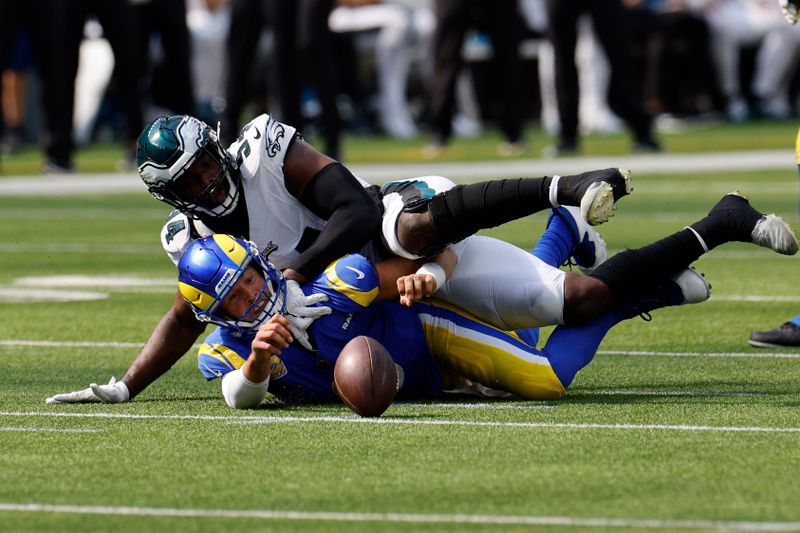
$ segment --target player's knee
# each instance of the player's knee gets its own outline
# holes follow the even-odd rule
[[[610,309],[613,304],[613,296],[608,286],[596,278],[568,273],[565,279],[564,300],[564,321],[566,325],[577,325],[585,323],[599,316]]]

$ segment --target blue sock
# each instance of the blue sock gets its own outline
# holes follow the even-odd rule
[[[531,252],[532,254],[547,264],[557,268],[566,263],[577,244],[573,232],[566,222],[560,216],[551,215],[548,221],[548,225],[546,229]]]
[[[629,317],[629,311],[620,307],[609,312],[585,325],[577,327],[563,326],[557,326],[542,350],[548,359],[554,372],[566,389],[570,385],[578,371],[591,362],[602,340],[608,331],[616,324]]]
[[[563,219],[551,212],[548,220],[546,229],[537,242],[531,253],[545,263],[556,268],[566,263],[577,243],[571,229]],[[523,341],[533,347],[537,346],[540,334],[538,327],[516,331]]]
[[[800,315],[797,316],[789,320],[789,322],[790,322],[796,326],[800,327]]]

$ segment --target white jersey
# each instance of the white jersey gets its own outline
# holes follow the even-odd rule
[[[268,260],[279,269],[285,269],[301,252],[296,249],[304,235],[308,243],[312,242],[327,222],[313,213],[286,190],[283,166],[285,157],[296,131],[294,127],[277,121],[265,113],[257,117],[246,125],[241,136],[227,150],[239,163],[239,171],[248,213],[249,229],[249,239],[254,242]],[[170,217],[162,230],[162,245],[174,264],[196,236],[207,236],[212,232],[199,221],[182,216],[178,224]],[[359,179],[360,183],[366,187],[369,183]],[[191,223],[193,231],[188,227]]]
[[[326,222],[300,203],[286,188],[283,167],[285,157],[296,131],[294,127],[277,121],[265,113],[246,125],[241,136],[228,150],[239,162],[239,169],[249,220],[250,238],[274,265],[280,269],[286,268],[301,252],[296,249],[305,234],[311,232],[306,238],[310,241],[321,231]],[[363,186],[369,185],[362,181]]]

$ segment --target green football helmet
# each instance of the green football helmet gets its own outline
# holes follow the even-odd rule
[[[159,118],[147,125],[137,140],[137,164],[138,172],[152,196],[173,206],[194,217],[217,218],[230,214],[238,203],[240,191],[240,176],[234,159],[220,144],[218,134],[202,121],[188,115],[173,115]],[[191,166],[202,157],[204,165],[215,164],[219,167],[216,177],[208,182],[200,193],[193,195],[187,192],[187,186],[180,186],[180,180]],[[221,189],[225,191],[225,198],[221,202],[213,199]]]

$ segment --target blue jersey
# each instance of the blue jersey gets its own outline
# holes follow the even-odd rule
[[[341,350],[348,341],[359,335],[366,335],[381,342],[404,371],[404,383],[397,395],[398,399],[435,397],[441,393],[443,379],[430,354],[420,320],[414,310],[393,302],[375,302],[379,289],[379,280],[374,266],[361,255],[349,255],[334,262],[312,282],[303,285],[302,289],[306,294],[325,293],[330,299],[323,304],[331,307],[332,313],[316,320],[308,330],[318,350],[313,354],[293,343],[278,356],[273,356],[269,391],[285,401],[325,402],[338,400],[331,388],[334,365]],[[249,355],[252,336],[236,338],[224,328],[219,328],[207,337],[200,349],[198,363],[201,371],[207,379],[214,379],[242,366]]]

